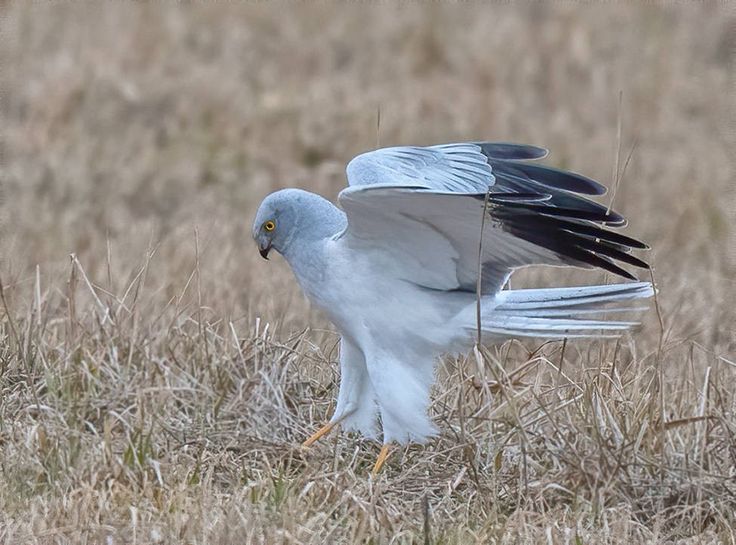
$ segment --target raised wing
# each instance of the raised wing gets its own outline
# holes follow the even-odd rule
[[[486,192],[490,189],[482,246],[482,291],[487,294],[500,290],[514,269],[537,264],[599,267],[629,279],[636,278],[621,267],[622,263],[646,268],[647,264],[629,253],[632,248],[647,248],[641,242],[604,228],[625,224],[623,217],[575,193],[602,193],[606,189],[598,183],[576,174],[520,161],[539,157],[545,152],[541,149],[510,144],[455,144],[428,148],[389,148],[358,156],[348,167],[349,187],[339,194],[339,202],[347,214],[349,226],[343,236],[348,245],[379,251],[387,257],[386,266],[394,267],[398,276],[428,288],[476,291],[480,232]],[[493,174],[481,179],[480,156]]]
[[[346,169],[349,186],[358,186],[384,184],[401,185],[464,193],[480,193],[496,183],[499,174],[533,180],[548,187],[592,195],[605,194],[605,187],[594,181],[575,173],[523,162],[544,158],[548,153],[546,149],[524,144],[490,142],[445,144],[426,147],[398,147],[384,148],[360,154],[350,161]]]

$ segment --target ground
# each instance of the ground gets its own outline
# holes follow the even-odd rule
[[[0,543],[124,543],[735,543],[736,410],[736,241],[733,100],[734,13],[727,3],[683,3],[668,7],[638,3],[383,4],[93,3],[6,2],[2,6],[1,70],[3,215],[0,272]],[[442,435],[427,445],[396,451],[377,480],[368,475],[380,445],[337,434],[304,453],[298,445],[328,417],[335,406],[337,337],[324,317],[309,309],[283,260],[262,261],[250,238],[250,223],[261,197],[276,188],[299,186],[334,198],[345,182],[344,165],[353,155],[379,145],[420,144],[479,139],[518,141],[550,147],[549,164],[573,169],[617,188],[602,199],[631,219],[625,233],[647,241],[658,294],[641,325],[618,342],[508,343],[442,363],[431,411]],[[536,270],[514,276],[513,287],[613,281],[598,272]]]

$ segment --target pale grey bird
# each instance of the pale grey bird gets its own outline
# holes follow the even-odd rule
[[[647,249],[645,244],[605,228],[625,225],[624,217],[579,194],[600,195],[606,192],[602,185],[581,175],[528,162],[545,157],[548,151],[534,146],[503,143],[457,143],[425,147],[397,147],[375,150],[355,157],[347,166],[348,187],[338,195],[339,208],[317,194],[290,188],[269,194],[260,205],[253,226],[253,236],[264,259],[273,248],[286,258],[306,296],[329,317],[340,333],[340,385],[336,408],[331,420],[304,443],[307,447],[338,424],[372,439],[378,436],[379,416],[383,447],[373,472],[380,470],[392,443],[422,442],[437,432],[427,415],[435,362],[443,353],[468,351],[474,344],[477,325],[477,295],[479,287],[483,339],[491,342],[514,337],[565,338],[619,335],[636,322],[608,319],[612,312],[643,310],[625,305],[630,300],[648,298],[654,293],[650,282],[547,289],[503,289],[513,271],[529,265],[566,265],[601,268],[631,280],[637,280],[620,263],[648,269],[648,264],[630,254],[632,249]]]

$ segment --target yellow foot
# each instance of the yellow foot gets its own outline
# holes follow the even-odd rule
[[[390,453],[390,448],[388,444],[384,444],[381,450],[371,473],[373,477],[377,476]]]
[[[324,425],[307,439],[302,445],[303,449],[309,447],[319,439],[324,436],[328,434],[335,426],[338,422],[331,422]]]

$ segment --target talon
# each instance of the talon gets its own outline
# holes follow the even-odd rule
[[[390,447],[388,444],[384,444],[381,450],[371,473],[372,476],[375,477],[377,476],[390,453]]]

